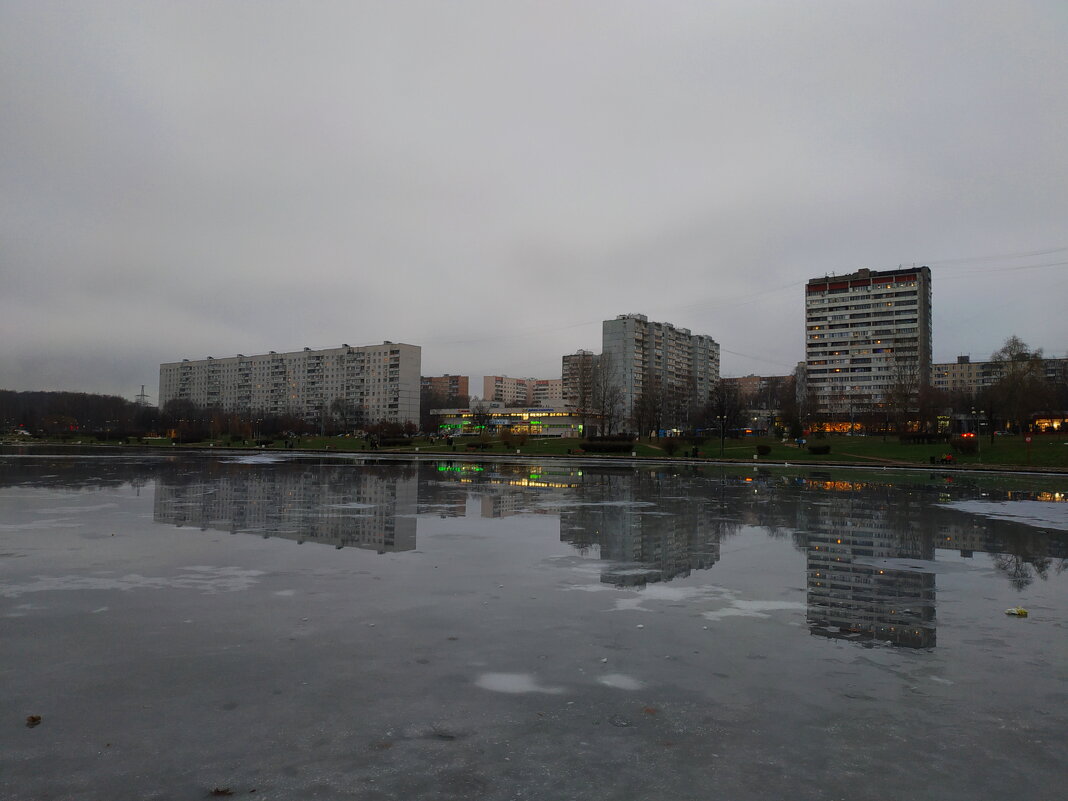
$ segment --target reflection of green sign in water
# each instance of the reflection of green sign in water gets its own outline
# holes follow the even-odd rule
[[[440,472],[456,472],[460,473],[465,472],[480,472],[485,471],[483,467],[476,465],[456,465],[441,463],[437,464],[437,470]]]

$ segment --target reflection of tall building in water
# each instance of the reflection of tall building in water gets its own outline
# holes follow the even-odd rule
[[[908,500],[899,495],[880,497],[868,493],[803,505],[799,513],[799,526],[807,535],[807,587],[808,619],[812,633],[828,637],[873,638],[908,647],[933,647],[936,641],[935,608],[935,575],[924,565],[903,563],[897,560],[929,560],[935,558],[932,540],[922,534],[918,523],[920,508],[909,508]]]
[[[160,480],[155,496],[154,517],[156,522],[282,537],[302,543],[306,541],[375,550],[379,552],[413,550],[416,545],[416,519],[418,487],[415,473],[298,465],[272,466],[266,469],[236,464],[223,466],[220,472],[207,480],[185,484]]]
[[[561,539],[585,554],[594,548],[606,563],[601,579],[605,583],[633,586],[689,575],[692,570],[709,568],[719,561],[721,535],[736,524],[725,519],[720,508],[703,502],[682,485],[651,472],[556,465],[483,465],[459,462],[437,464],[437,478],[462,484],[478,499],[481,518],[499,518],[519,514],[559,514]]]
[[[579,502],[561,510],[561,540],[583,550],[597,545],[601,559],[611,562],[602,573],[601,582],[625,586],[634,586],[686,576],[694,569],[707,569],[718,561],[722,522],[714,518],[710,508],[688,497],[657,497],[655,487],[643,485],[656,479],[646,474],[600,474],[586,474]]]

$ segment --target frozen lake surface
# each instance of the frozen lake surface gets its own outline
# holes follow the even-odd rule
[[[1063,798],[1065,737],[1068,727],[1068,486],[1065,477],[984,477],[935,473],[787,470],[567,462],[484,462],[248,455],[54,456],[0,454],[0,799],[203,799],[217,789],[254,799],[1049,799]],[[1017,605],[1030,611],[1027,619],[1005,615]]]

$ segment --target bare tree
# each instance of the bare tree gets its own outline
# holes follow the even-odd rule
[[[710,400],[703,416],[705,427],[714,429],[719,435],[722,449],[722,444],[728,432],[742,427],[742,423],[744,419],[743,410],[744,400],[737,384],[720,380],[712,390]]]
[[[592,370],[591,391],[591,409],[601,422],[602,433],[612,434],[621,422],[623,391],[615,372],[614,357],[608,353],[602,353]]]
[[[638,395],[634,402],[631,419],[631,424],[639,436],[648,435],[650,431],[657,431],[663,427],[663,412],[664,394],[662,385],[658,377],[653,377],[644,384],[642,393]]]
[[[483,438],[488,438],[489,434],[489,430],[492,420],[492,415],[490,402],[477,396],[472,398],[470,406],[472,426],[475,431]]]
[[[1013,334],[999,350],[992,354],[991,361],[995,364],[999,375],[995,384],[988,389],[983,400],[992,418],[996,415],[1004,420],[1007,427],[1018,429],[1026,426],[1033,412],[1046,406],[1052,394],[1044,376],[1044,366],[1042,349],[1030,350],[1026,343]]]
[[[425,432],[431,432],[435,430],[436,426],[435,421],[431,413],[432,410],[445,408],[454,404],[449,404],[448,399],[443,393],[434,390],[424,386],[421,390],[420,403],[420,428]]]
[[[887,410],[894,423],[897,432],[902,433],[906,428],[909,421],[918,410],[917,406],[921,383],[921,373],[918,360],[914,354],[895,354],[889,386],[885,394],[885,401]]]

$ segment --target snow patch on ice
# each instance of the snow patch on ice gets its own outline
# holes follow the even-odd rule
[[[944,508],[949,508],[994,519],[1008,520],[1039,528],[1068,531],[1068,503],[1051,501],[997,501],[961,500],[938,505]]]
[[[706,601],[715,598],[731,597],[732,593],[724,588],[710,585],[691,587],[671,586],[658,583],[646,585],[643,589],[635,591],[635,595],[627,598],[616,598],[613,611],[653,611],[644,605],[653,602],[672,603],[692,603]]]
[[[532,674],[518,673],[483,673],[476,678],[475,684],[481,688],[486,690],[511,694],[537,693],[554,694],[563,694],[564,688],[542,686]]]
[[[622,674],[607,674],[602,676],[598,677],[597,681],[606,686],[621,690],[634,691],[642,689],[644,685],[638,680],[632,677]]]
[[[805,603],[787,601],[733,600],[729,606],[716,610],[702,613],[707,620],[717,621],[730,617],[746,617],[767,618],[772,617],[766,612],[781,610],[806,610]]]
[[[265,454],[253,455],[234,457],[227,459],[228,462],[240,464],[266,464],[282,462],[286,460],[285,457]]]

